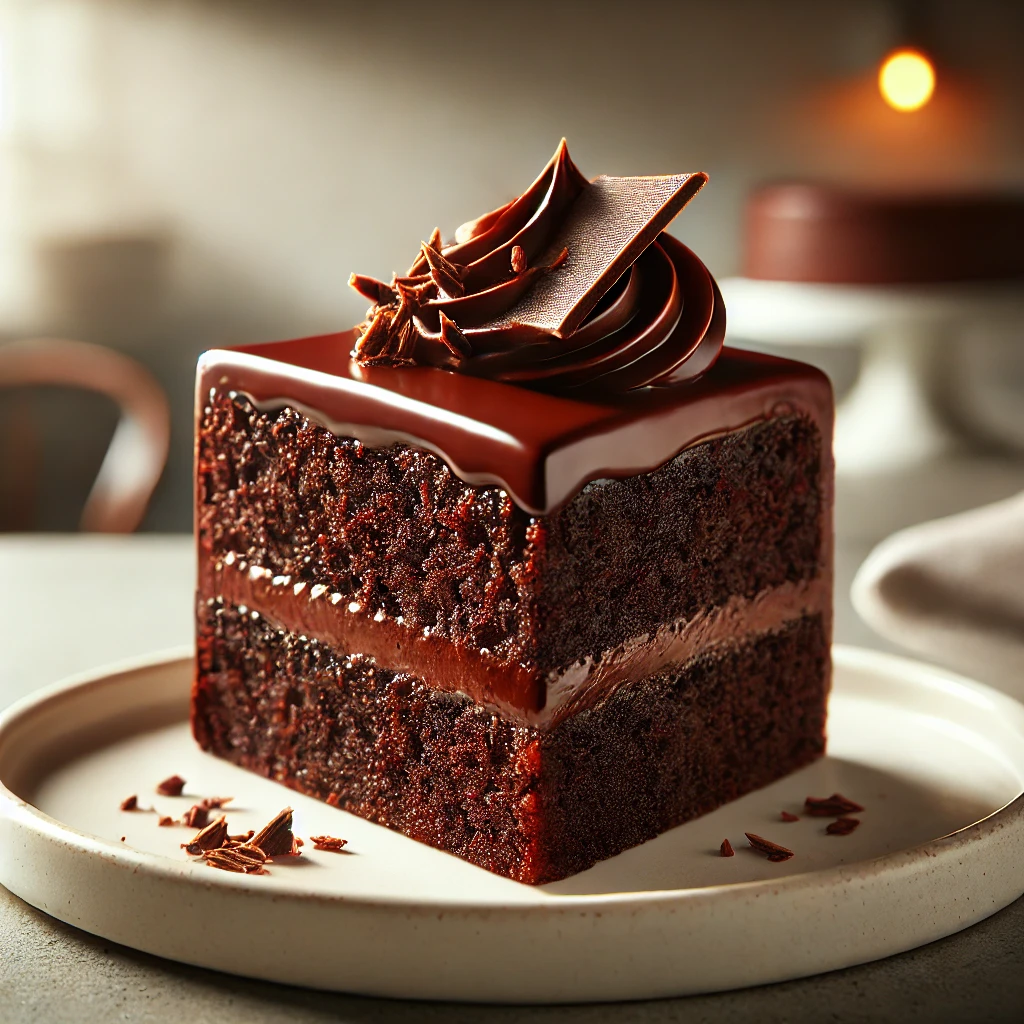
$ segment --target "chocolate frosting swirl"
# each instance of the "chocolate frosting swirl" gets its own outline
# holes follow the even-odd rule
[[[350,284],[374,302],[352,355],[357,363],[434,366],[536,389],[563,393],[620,392],[651,385],[669,385],[696,378],[713,364],[721,349],[725,327],[724,305],[716,283],[696,255],[662,230],[707,180],[704,174],[587,180],[571,161],[564,139],[550,162],[529,189],[514,201],[458,228],[453,243],[444,247],[437,229],[405,277],[396,277],[389,284],[353,274]]]

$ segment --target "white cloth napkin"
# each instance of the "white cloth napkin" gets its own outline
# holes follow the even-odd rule
[[[928,658],[1024,699],[1024,493],[998,503],[905,529],[888,538],[873,551],[856,575],[852,590],[853,605],[866,622],[883,636]]]

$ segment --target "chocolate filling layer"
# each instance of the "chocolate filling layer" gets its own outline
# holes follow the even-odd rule
[[[209,591],[226,604],[257,612],[276,628],[313,639],[337,651],[369,657],[387,671],[415,673],[435,689],[464,695],[512,720],[544,729],[597,702],[620,686],[685,663],[703,651],[739,641],[753,633],[771,632],[803,616],[823,614],[828,607],[829,585],[821,578],[784,583],[749,599],[733,595],[724,606],[706,609],[689,619],[682,619],[555,672],[541,673],[535,667],[505,662],[487,652],[467,649],[427,629],[415,630],[379,612],[371,614],[361,604],[318,584],[310,586],[231,556],[212,565]]]

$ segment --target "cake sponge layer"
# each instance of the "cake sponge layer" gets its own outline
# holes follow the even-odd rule
[[[500,487],[468,485],[452,473],[441,458],[413,444],[372,450],[353,438],[341,438],[292,409],[262,412],[242,394],[214,393],[201,411],[197,465],[197,523],[200,553],[200,590],[204,598],[220,594],[211,569],[228,556],[294,585],[323,586],[343,604],[358,603],[368,617],[381,616],[409,631],[534,670],[540,687],[541,677],[735,597],[752,599],[772,587],[829,574],[829,477],[820,432],[810,417],[783,414],[690,447],[656,471],[620,480],[594,480],[562,508],[540,518],[525,513]],[[302,633],[299,622],[281,623]]]
[[[193,698],[193,729],[201,747],[246,768],[515,880],[535,884],[563,878],[793,771],[822,755],[829,676],[828,625],[821,615],[800,617],[777,630],[708,650],[686,664],[622,687],[547,732],[509,721],[464,697],[440,692],[411,674],[390,672],[373,661],[274,627],[258,614],[212,599],[200,600],[197,674]]]

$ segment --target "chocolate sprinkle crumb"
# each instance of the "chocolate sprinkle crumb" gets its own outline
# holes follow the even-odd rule
[[[187,781],[177,775],[172,775],[164,780],[156,786],[156,791],[159,795],[166,796],[180,796]]]
[[[330,836],[323,835],[321,836],[311,836],[310,839],[316,850],[339,852],[347,845],[347,840],[342,839]]]
[[[799,816],[786,811],[782,811],[780,816],[782,821],[788,823],[799,821]]]
[[[204,853],[204,859],[208,866],[240,873],[265,873],[263,866],[267,858],[259,849],[243,846],[238,848],[228,849],[214,849]]]
[[[233,797],[210,797],[204,798],[200,801],[200,806],[208,810],[217,810],[222,808],[234,799]]]
[[[259,848],[267,857],[282,856],[297,854],[298,849],[295,843],[292,828],[293,811],[290,807],[286,807],[260,831],[256,835],[251,841],[250,845]]]
[[[722,841],[720,849],[720,855],[723,857],[731,857],[735,855],[735,852],[729,840],[727,838]]]
[[[178,824],[177,820],[170,816],[165,815],[159,817],[158,826],[163,827],[172,826]]]
[[[232,835],[228,836],[230,840],[242,844],[247,843],[255,835],[254,830],[249,829],[245,834]]]
[[[340,798],[338,794],[333,792],[327,796],[326,801],[327,805],[337,808],[340,804]]]
[[[123,800],[120,805],[120,810],[125,811],[134,811],[138,809],[138,802],[137,795],[131,795]]]
[[[221,816],[200,830],[189,843],[180,845],[191,855],[196,856],[221,847],[228,838],[226,818]]]
[[[439,315],[440,323],[440,337],[442,342],[457,359],[462,359],[472,354],[471,346],[463,333],[454,322],[442,310]]]
[[[396,293],[394,289],[384,282],[368,276],[352,273],[349,279],[349,286],[358,293],[375,304],[386,305],[396,300]]]
[[[847,817],[841,817],[826,826],[826,833],[830,835],[845,836],[850,834],[858,827],[860,823],[859,819]]]
[[[527,267],[527,260],[524,249],[519,245],[514,245],[511,251],[511,268],[514,273],[518,275],[525,271]]]
[[[778,862],[787,860],[794,856],[794,852],[755,834],[745,833],[750,847],[756,851],[765,855],[769,861]]]
[[[807,797],[805,801],[805,807],[808,814],[817,817],[833,817],[845,815],[851,813],[864,811],[864,807],[836,792],[831,797],[823,798]]]
[[[184,814],[182,818],[182,824],[189,827],[200,829],[205,827],[210,821],[209,809],[202,804],[196,804],[189,808]]]

